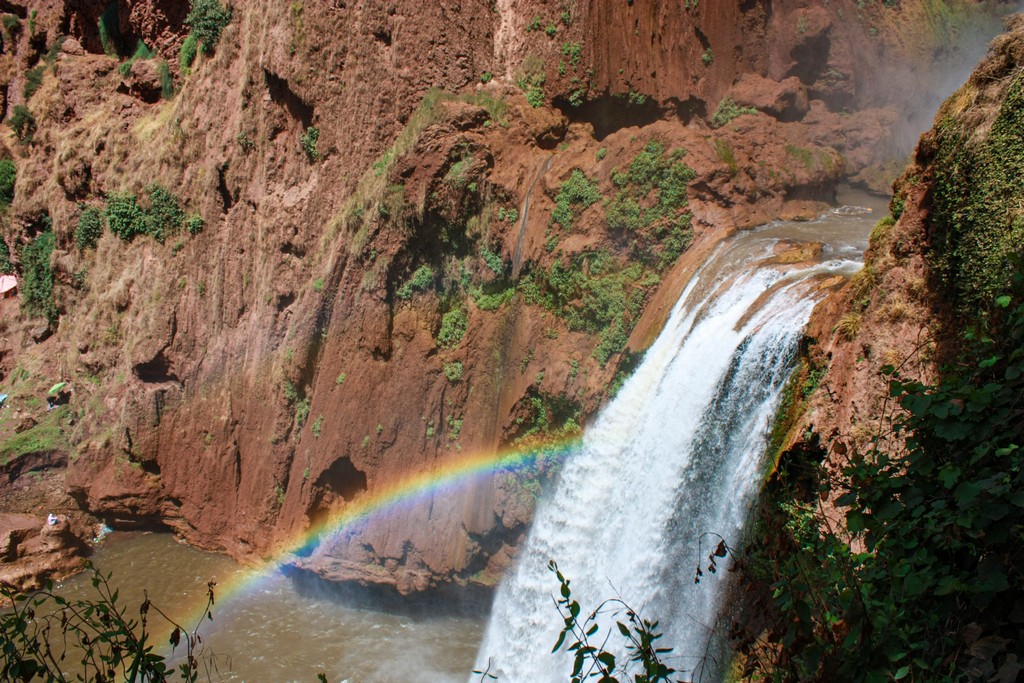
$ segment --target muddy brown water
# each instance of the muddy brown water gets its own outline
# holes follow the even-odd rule
[[[435,683],[466,680],[484,632],[489,607],[478,599],[455,604],[450,599],[418,601],[382,600],[364,593],[346,593],[273,570],[262,571],[258,580],[247,579],[247,570],[224,556],[200,551],[179,543],[167,534],[114,533],[98,547],[93,560],[102,571],[111,571],[125,603],[135,609],[146,591],[153,602],[188,627],[204,601],[207,581],[217,581],[222,598],[214,608],[214,620],[205,622],[201,629],[210,658],[210,681],[315,681],[322,671],[332,683],[390,683],[409,681]],[[841,207],[809,222],[778,222],[756,229],[780,240],[821,242],[825,246],[819,260],[859,261],[874,223],[887,214],[884,200],[846,188],[839,196]],[[65,581],[58,589],[70,598],[90,595],[89,578],[83,575]]]
[[[198,550],[175,541],[170,534],[113,533],[97,549],[92,560],[101,571],[113,573],[112,583],[119,588],[122,603],[135,615],[145,590],[153,603],[189,628],[205,601],[207,581],[217,581],[216,593],[223,593],[214,608],[214,618],[204,622],[200,629],[207,655],[204,673],[212,681],[285,682],[315,682],[322,671],[332,683],[393,683],[401,681],[462,682],[470,671],[482,633],[487,606],[439,604],[426,601],[384,610],[368,608],[366,594],[346,595],[271,571],[261,572],[259,580],[249,580],[247,570],[225,556]],[[88,575],[79,575],[60,584],[57,591],[69,598],[94,597]],[[158,642],[166,642],[168,630],[151,621]]]

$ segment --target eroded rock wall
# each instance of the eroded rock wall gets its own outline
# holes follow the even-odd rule
[[[538,487],[553,465],[526,473],[505,469],[434,486],[443,474],[505,449],[566,437],[603,402],[617,373],[646,345],[702,252],[730,231],[787,214],[812,214],[842,178],[885,161],[901,125],[898,94],[915,97],[927,90],[926,78],[876,90],[880,63],[930,63],[945,32],[917,25],[926,3],[904,2],[898,7],[778,2],[668,4],[648,2],[239,2],[214,51],[183,71],[177,55],[186,33],[181,3],[151,1],[114,4],[118,30],[113,46],[96,27],[112,5],[84,2],[52,3],[4,40],[9,107],[26,103],[37,124],[32,140],[5,139],[18,176],[4,234],[17,266],[21,246],[52,224],[59,326],[41,347],[23,337],[3,360],[5,373],[37,356],[72,378],[80,418],[67,478],[81,504],[117,525],[166,524],[193,543],[244,558],[270,556],[313,527],[365,510],[374,514],[304,551],[294,562],[331,579],[372,582],[411,592],[451,581],[490,581],[499,573],[527,528]],[[86,208],[105,209],[114,193],[135,192],[144,206],[152,182],[166,187],[205,222],[201,233],[124,241],[106,230],[94,250],[76,245],[75,230]],[[621,193],[640,192],[622,173],[643,153],[689,167],[684,202],[670,218],[638,228],[627,219],[651,209],[652,194],[609,220],[609,206]],[[568,204],[573,220],[556,222],[559,192],[578,168],[599,199]],[[558,268],[578,269],[588,277],[564,301],[549,299]],[[622,296],[614,312],[589,310],[589,322],[573,317],[598,300],[596,278]],[[756,110],[712,128],[711,121],[725,95]],[[26,71],[44,65],[38,90],[24,98]],[[124,67],[139,38],[157,54]],[[162,100],[161,72],[170,76],[176,92]]]

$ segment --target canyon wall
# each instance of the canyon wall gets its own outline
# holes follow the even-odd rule
[[[191,543],[245,558],[269,557],[312,528],[388,499],[411,478],[432,479],[475,457],[571,438],[649,342],[701,254],[727,233],[775,218],[815,214],[844,178],[884,188],[887,163],[907,151],[916,103],[935,98],[932,75],[967,58],[968,34],[1005,7],[971,2],[819,3],[755,0],[738,3],[453,1],[438,3],[350,1],[236,3],[216,46],[186,67],[178,60],[189,31],[182,2],[7,2],[1,70],[8,121],[29,112],[34,123],[6,133],[3,152],[18,172],[3,232],[18,274],[27,271],[26,247],[52,231],[53,314],[49,328],[30,312],[9,319],[0,367],[19,400],[61,378],[72,381],[68,486],[81,505],[116,527],[167,525]],[[493,582],[525,533],[537,492],[558,464],[544,460],[526,471],[509,468],[395,503],[289,560],[330,580],[381,584],[407,593],[453,582]],[[126,241],[106,229],[93,247],[75,239],[89,209],[114,225],[113,203],[135,194],[140,212],[155,211],[154,184],[171,192],[194,222],[159,241],[143,234]],[[151,52],[129,60],[141,40]]]

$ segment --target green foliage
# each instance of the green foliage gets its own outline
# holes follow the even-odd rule
[[[589,252],[577,255],[568,266],[557,260],[548,271],[533,272],[521,282],[519,288],[528,303],[543,306],[565,320],[571,330],[600,334],[600,342],[594,354],[602,365],[623,348],[642,309],[645,293],[642,268],[639,264],[625,265],[618,262],[605,252]]]
[[[5,240],[0,236],[0,274],[10,274],[15,271],[10,259],[10,249]]]
[[[711,128],[720,128],[742,115],[757,114],[757,109],[750,107],[739,107],[732,98],[727,96],[721,100],[711,120]]]
[[[20,249],[19,255],[23,273],[21,285],[22,309],[30,315],[45,317],[51,326],[56,326],[59,316],[53,294],[54,286],[54,275],[50,265],[50,258],[55,246],[55,238],[52,230],[47,230],[39,235],[31,242]]]
[[[463,375],[463,365],[461,361],[456,360],[445,364],[443,368],[444,375],[450,382],[455,383],[461,380]]]
[[[484,84],[489,83],[493,79],[493,75],[491,71],[486,71],[482,73],[480,78],[480,82]]]
[[[112,0],[108,5],[100,17],[98,24],[99,35],[104,53],[113,57],[117,57],[119,52],[120,28],[118,9],[118,0]]]
[[[305,423],[309,415],[311,399],[307,397],[298,401],[295,405],[295,418],[296,424],[299,428]]]
[[[696,173],[683,162],[685,150],[676,150],[668,154],[664,145],[659,140],[650,140],[631,162],[627,172],[613,171],[612,180],[618,189],[616,195],[605,207],[608,226],[611,230],[628,234],[631,241],[633,256],[642,262],[653,265],[660,269],[672,264],[692,241],[691,215],[688,209],[687,187],[696,177]]]
[[[25,81],[23,89],[24,100],[28,101],[41,86],[43,77],[45,73],[46,64],[40,64],[35,67],[25,72]]]
[[[118,67],[120,74],[124,77],[128,76],[135,61],[152,59],[156,54],[141,40],[136,41],[136,47],[129,59],[122,63]]]
[[[516,286],[509,286],[492,291],[485,292],[483,288],[473,288],[470,293],[475,303],[480,310],[487,311],[493,311],[498,309],[515,296],[516,292]]]
[[[119,600],[119,592],[110,585],[111,574],[103,575],[90,564],[86,569],[91,573],[94,597],[71,601],[54,593],[48,582],[42,590],[29,595],[17,593],[5,585],[0,587],[0,678],[6,681],[46,680],[55,683],[66,683],[71,680],[106,681],[120,680],[162,683],[175,680],[191,683],[198,681],[200,669],[212,666],[211,662],[202,657],[198,625],[212,616],[211,611],[214,602],[213,583],[207,584],[207,602],[194,628],[190,631],[176,623],[146,598],[138,608],[138,621],[128,616],[130,612]],[[158,650],[164,649],[154,641],[149,621],[155,614],[171,630],[169,640],[171,648],[178,648],[184,640],[184,654],[176,670]],[[81,672],[73,679],[65,671],[70,658],[76,660]]]
[[[1024,189],[1020,182],[1024,169],[1024,77],[1017,75],[1011,84],[987,138],[978,141],[975,128],[963,129],[956,121],[946,118],[937,127],[937,151],[934,163],[934,202],[931,217],[934,228],[932,243],[933,260],[943,284],[954,298],[957,311],[969,317],[986,308],[1008,280],[1010,272],[1008,255],[1020,253],[1020,245],[1024,243],[1024,221],[1017,212],[1006,209],[1024,201]],[[893,211],[903,208],[898,204]]]
[[[551,560],[548,566],[560,582],[560,591],[555,603],[564,624],[551,652],[562,650],[573,654],[574,662],[570,679],[572,683],[581,683],[586,680],[596,679],[601,683],[656,683],[660,681],[669,683],[676,670],[665,664],[662,659],[671,656],[672,648],[659,647],[662,634],[658,632],[659,623],[648,620],[620,599],[606,600],[587,616],[583,616],[582,606],[572,597],[570,582],[559,570],[555,561]],[[615,626],[624,646],[625,662],[606,648],[612,635],[600,636],[599,614],[604,618],[609,614],[616,619]]]
[[[18,140],[23,143],[31,143],[37,128],[35,117],[26,105],[15,105],[12,113],[8,120],[8,124],[14,132]]]
[[[317,148],[320,133],[318,128],[310,125],[304,132],[300,139],[300,145],[309,162],[314,162],[320,159],[320,154]]]
[[[581,60],[582,52],[582,46],[576,42],[567,42],[562,45],[561,54],[567,58],[570,65],[574,68],[578,66]]]
[[[123,240],[130,241],[137,234],[144,232],[145,228],[143,210],[138,206],[136,195],[131,193],[120,193],[116,192],[110,194],[107,199],[106,208],[107,221],[111,231]]]
[[[565,229],[570,230],[575,219],[577,211],[583,211],[598,201],[601,197],[596,181],[592,181],[578,168],[572,171],[569,178],[560,184],[555,200],[556,206],[552,214],[552,224],[557,224]]]
[[[190,235],[195,236],[202,232],[204,225],[204,221],[201,215],[197,214],[192,214],[185,219],[185,226]]]
[[[526,98],[528,103],[534,108],[538,108],[544,105],[545,98],[545,94],[542,86],[538,85],[530,85],[526,91]]]
[[[17,171],[15,163],[12,159],[2,159],[0,162],[0,207],[9,206],[14,199]]]
[[[468,318],[466,310],[460,306],[452,309],[443,315],[439,332],[436,340],[438,345],[443,348],[455,348],[460,344],[468,328]]]
[[[311,425],[311,430],[315,438],[319,438],[321,434],[323,425],[325,418],[321,413]]]
[[[810,501],[786,500],[776,509],[774,524],[786,531],[782,540],[773,532],[772,545],[783,544],[778,556],[758,563],[773,584],[788,659],[778,663],[787,680],[806,679],[864,682],[907,679],[944,683],[966,680],[972,657],[961,657],[965,629],[972,629],[995,646],[981,659],[996,670],[1004,656],[998,642],[1012,642],[1017,636],[1015,610],[1020,610],[1024,579],[1019,570],[1024,560],[1024,415],[1020,402],[1024,387],[1024,283],[1018,275],[1014,296],[1001,296],[985,321],[985,332],[967,330],[960,364],[934,386],[903,378],[890,366],[882,369],[889,382],[889,402],[882,408],[882,424],[868,453],[853,452],[840,478],[822,482],[819,487],[841,493],[836,503],[846,508],[846,526],[853,540],[840,537],[817,511],[816,491],[810,491]]]
[[[190,30],[190,34],[195,36],[204,54],[212,54],[223,30],[231,20],[231,12],[225,8],[219,0],[191,0],[190,5],[191,9],[184,22]]]
[[[505,270],[505,263],[500,254],[491,251],[482,245],[480,248],[480,254],[487,266],[493,273],[499,276],[503,275]]]
[[[185,215],[181,209],[177,199],[164,187],[154,183],[147,188],[150,204],[149,209],[145,211],[143,223],[143,231],[162,244],[167,237],[177,233],[185,219]]]
[[[168,100],[173,98],[175,90],[173,77],[170,72],[167,60],[161,60],[157,65],[157,72],[161,85],[161,95],[163,99]]]
[[[199,40],[195,33],[190,33],[182,43],[179,52],[179,62],[181,70],[183,74],[189,74],[198,52],[199,44]]]
[[[713,50],[709,47],[704,50],[701,56],[702,62],[706,65],[711,65],[714,60]]]
[[[427,265],[422,265],[416,270],[408,281],[396,292],[396,296],[401,299],[406,300],[410,299],[415,291],[425,291],[433,286],[434,282],[435,274],[432,268]]]
[[[98,241],[102,234],[103,226],[103,214],[97,207],[91,206],[83,208],[79,216],[75,233],[76,246],[82,250],[96,247]]]
[[[462,189],[467,186],[468,179],[467,174],[469,170],[473,165],[474,159],[472,154],[466,153],[459,160],[452,164],[445,176],[444,181],[449,187],[458,190]]]
[[[161,185],[154,183],[146,188],[148,207],[139,206],[137,195],[127,192],[116,192],[108,195],[106,206],[107,223],[111,231],[123,240],[129,241],[139,234],[147,234],[162,244],[169,237],[177,234],[183,224],[186,224],[191,234],[195,234],[202,229],[202,218],[196,215],[186,218],[176,197]]]
[[[4,31],[7,34],[8,38],[13,38],[14,35],[19,32],[21,28],[20,20],[15,14],[4,14],[2,17],[2,23]]]

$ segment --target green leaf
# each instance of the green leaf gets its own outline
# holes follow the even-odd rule
[[[904,678],[908,675],[910,671],[910,665],[905,665],[897,670],[894,675],[894,680],[900,680]]]

